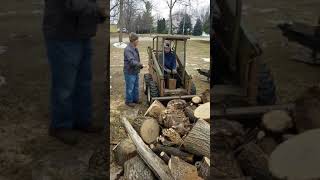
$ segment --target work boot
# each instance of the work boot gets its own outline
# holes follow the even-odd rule
[[[74,129],[81,131],[85,133],[99,133],[103,131],[103,127],[96,126],[92,125],[91,125],[87,127],[75,127]]]
[[[135,103],[124,103],[128,106],[131,107],[135,107]]]
[[[49,129],[49,135],[56,138],[66,144],[70,145],[74,145],[78,143],[78,138],[75,132],[71,129],[51,129],[53,128]]]

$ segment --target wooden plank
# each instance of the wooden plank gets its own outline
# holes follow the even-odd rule
[[[138,134],[131,125],[129,121],[124,117],[122,117],[122,123],[126,130],[130,138],[131,138],[137,149],[137,151],[140,156],[157,177],[163,180],[173,180],[173,177],[171,173],[169,168],[161,158],[159,157],[146,145]]]

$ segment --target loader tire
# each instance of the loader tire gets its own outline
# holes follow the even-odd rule
[[[265,64],[260,64],[262,65],[259,65],[258,84],[258,88],[257,103],[260,105],[272,105],[276,103],[276,87],[274,81],[274,80],[269,69]]]
[[[152,80],[150,81],[149,82],[149,83],[147,87],[147,99],[149,104],[153,103],[152,102],[151,99],[155,97],[159,97],[159,90],[156,83],[154,83],[156,82]]]
[[[143,85],[143,90],[145,95],[147,95],[147,87],[150,81],[152,81],[152,75],[148,73],[146,74],[144,74]]]

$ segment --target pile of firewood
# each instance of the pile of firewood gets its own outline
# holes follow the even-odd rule
[[[115,158],[117,163],[124,168],[123,178],[128,179],[171,179],[184,180],[209,179],[210,159],[210,104],[208,96],[204,95],[195,97],[188,104],[185,100],[177,99],[169,101],[166,107],[158,101],[154,101],[144,115],[145,116],[138,117],[131,123],[125,118],[121,119],[123,124],[129,137],[118,144],[114,149]]]

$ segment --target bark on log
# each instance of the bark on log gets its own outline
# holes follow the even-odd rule
[[[189,152],[198,155],[207,156],[205,157],[210,157],[210,125],[206,121],[199,119],[192,129],[189,133],[184,140],[183,147]]]
[[[268,168],[268,157],[259,146],[253,143],[249,143],[245,145],[244,145],[241,150],[237,157],[239,163],[244,173],[251,176],[255,179],[268,180],[272,180],[272,177],[270,172]]]
[[[156,141],[156,140],[160,133],[160,127],[158,123],[154,118],[150,117],[139,117],[135,119],[132,125],[133,127],[139,134],[144,141],[145,143],[150,144]]]
[[[201,93],[200,97],[201,97],[203,103],[211,102],[210,101],[210,91],[208,88],[207,90],[202,93]]]
[[[185,111],[185,115],[190,119],[188,120],[192,123],[194,123],[199,119],[195,117],[194,114],[194,109],[193,111],[192,107],[188,106],[187,108],[186,106],[184,113]]]
[[[115,147],[114,151],[115,159],[115,160],[118,165],[123,166],[126,161],[133,157],[137,155],[136,147],[135,146],[130,138],[127,138],[123,140]]]
[[[158,119],[161,113],[165,110],[165,106],[160,102],[157,100],[155,100],[148,109],[144,115],[144,116],[148,116],[152,117],[156,119]]]
[[[186,162],[175,156],[172,156],[168,164],[173,176],[175,180],[198,180],[203,179],[198,176],[197,168],[194,166]]]
[[[192,154],[187,153],[182,151],[177,148],[173,147],[159,146],[155,146],[157,147],[152,148],[153,151],[158,154],[162,152],[164,152],[171,156],[176,156],[182,159],[187,162],[192,163],[193,163],[194,155]]]
[[[194,112],[194,116],[199,119],[204,119],[202,120],[210,121],[210,102],[206,102],[208,103],[203,104],[196,108]]]
[[[160,135],[161,136],[157,138],[157,142],[160,142],[162,145],[167,146],[172,146],[176,144],[172,142],[167,140],[166,138]]]
[[[166,128],[169,128],[174,127],[174,128],[181,136],[185,135],[188,131],[190,131],[192,125],[190,123],[189,118],[187,118],[183,110],[177,109],[168,109],[161,113],[158,121]]]
[[[316,129],[314,130],[310,130],[289,139],[278,146],[272,153],[269,160],[269,168],[274,177],[280,180],[313,180],[320,179],[319,163],[320,161],[320,145],[318,142],[320,138],[320,129]]]
[[[187,105],[186,101],[181,99],[175,99],[170,101],[169,101],[167,105],[167,109],[176,110],[183,110]]]
[[[161,159],[164,160],[164,161],[167,165],[168,163],[170,159],[170,158],[166,153],[162,151],[160,154]]]
[[[206,180],[209,180],[210,178],[210,159],[206,157],[205,156],[201,162],[199,162],[198,166],[196,165],[197,167],[199,176]]]
[[[135,157],[129,160],[124,163],[124,176],[126,180],[156,180],[152,172],[144,162],[139,156],[135,156]]]
[[[151,170],[152,170],[157,177],[164,180],[173,180],[173,176],[171,174],[170,170],[163,160],[160,158],[146,145],[138,134],[131,125],[128,120],[124,117],[122,119],[122,123],[124,126],[126,130],[136,147],[138,153]]]

